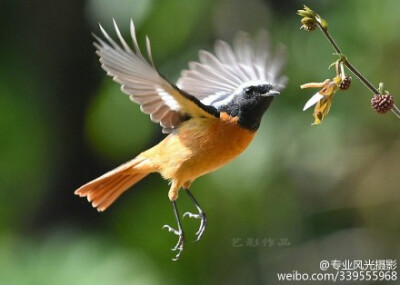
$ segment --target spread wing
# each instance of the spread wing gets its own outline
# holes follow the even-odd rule
[[[197,98],[181,90],[160,75],[154,66],[151,54],[150,41],[146,36],[146,44],[148,60],[143,56],[137,42],[134,24],[131,20],[130,30],[134,49],[133,51],[123,38],[114,20],[115,30],[121,44],[117,44],[100,25],[101,31],[106,41],[94,35],[97,42],[94,43],[103,68],[114,80],[122,85],[121,90],[128,95],[132,101],[138,103],[143,112],[150,115],[152,121],[159,122],[162,127],[164,133],[170,132],[180,124],[184,117],[188,115],[192,117],[200,116],[214,118],[219,117],[219,113],[214,107],[205,105]]]
[[[251,40],[248,34],[240,31],[235,37],[232,48],[227,42],[219,40],[214,44],[215,55],[209,52],[201,50],[199,53],[199,62],[189,62],[189,70],[183,71],[177,85],[182,89],[200,99],[203,103],[215,106],[221,105],[223,102],[228,101],[235,95],[235,91],[247,84],[254,82],[264,82],[272,85],[275,90],[279,90],[283,88],[287,80],[286,76],[280,76],[281,70],[285,62],[285,51],[283,45],[279,48],[275,56],[271,54],[268,33],[262,30],[257,34],[255,40]]]

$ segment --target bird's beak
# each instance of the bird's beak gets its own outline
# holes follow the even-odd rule
[[[274,97],[280,95],[280,92],[274,90],[270,90],[270,91],[264,94],[261,94],[262,97],[270,97],[270,96]]]

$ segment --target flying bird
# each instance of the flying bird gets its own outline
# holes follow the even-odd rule
[[[164,133],[169,134],[161,142],[127,162],[77,189],[74,193],[85,198],[100,212],[104,211],[125,191],[151,173],[158,172],[162,177],[170,182],[168,197],[171,202],[177,225],[177,229],[167,225],[163,227],[178,236],[178,242],[172,250],[177,252],[174,260],[179,259],[184,248],[185,238],[176,202],[181,188],[189,196],[197,209],[197,213],[186,212],[182,215],[201,220],[196,236],[196,242],[203,236],[207,223],[206,215],[189,189],[195,179],[219,168],[233,159],[246,149],[259,128],[263,115],[285,84],[287,77],[279,75],[286,59],[282,46],[273,57],[270,51],[270,43],[267,31],[261,30],[253,40],[245,32],[239,32],[234,39],[232,46],[221,40],[216,41],[213,54],[202,49],[199,53],[199,62],[190,62],[188,70],[184,70],[176,85],[159,73],[152,58],[149,38],[146,37],[147,58],[141,51],[137,41],[134,23],[130,22],[130,31],[133,44],[133,50],[122,36],[114,19],[114,25],[119,44],[99,25],[103,38],[94,35],[96,51],[103,69],[121,85],[121,90],[134,102],[140,105],[141,111],[149,115],[152,121],[160,124]]]

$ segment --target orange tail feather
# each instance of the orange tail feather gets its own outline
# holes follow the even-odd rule
[[[152,172],[144,158],[138,157],[108,172],[94,180],[82,186],[74,192],[81,197],[87,197],[88,201],[91,202],[93,207],[97,208],[98,211],[104,211],[124,192]]]

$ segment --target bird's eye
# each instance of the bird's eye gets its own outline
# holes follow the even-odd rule
[[[253,93],[254,89],[253,87],[249,87],[245,89],[245,93],[248,95],[251,95]]]

